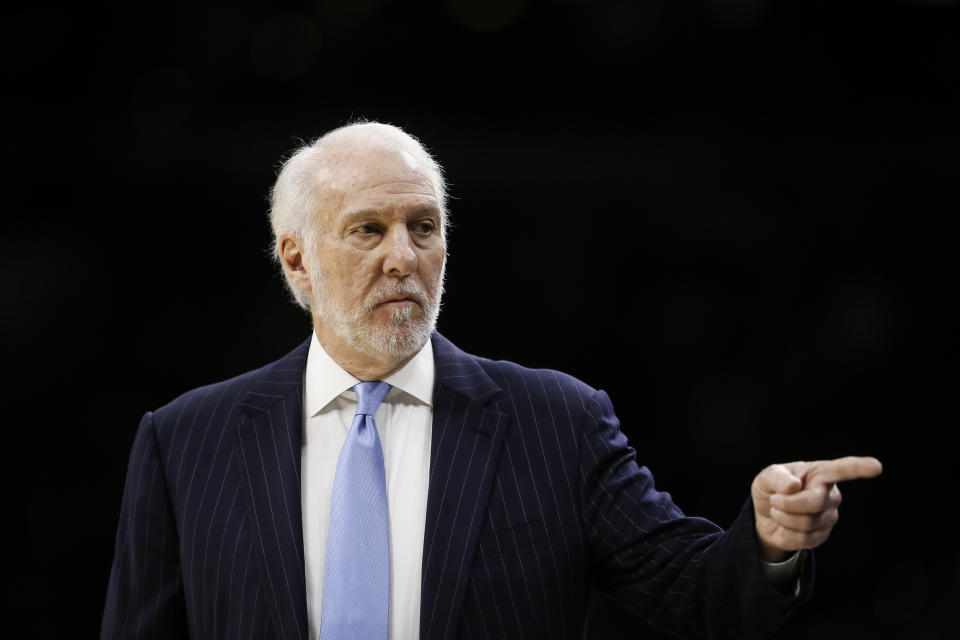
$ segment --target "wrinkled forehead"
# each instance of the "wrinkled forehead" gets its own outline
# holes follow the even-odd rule
[[[436,196],[436,186],[433,182],[428,161],[419,154],[407,149],[377,145],[360,147],[355,146],[335,148],[322,151],[315,176],[320,190],[329,190],[341,193],[365,188],[386,182],[404,182],[429,186]]]
[[[346,148],[322,155],[315,172],[315,192],[317,199],[317,208],[314,213],[330,225],[348,209],[355,208],[365,202],[372,206],[381,207],[393,202],[406,201],[417,194],[438,204],[438,194],[427,161],[409,150],[393,148]]]

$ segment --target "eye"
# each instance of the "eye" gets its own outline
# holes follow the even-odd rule
[[[436,224],[431,220],[420,220],[409,226],[412,232],[426,235],[431,234],[436,231]]]
[[[362,235],[373,235],[379,233],[380,229],[379,229],[378,225],[372,223],[368,223],[357,226],[353,231]]]

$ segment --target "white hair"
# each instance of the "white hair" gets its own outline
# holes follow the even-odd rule
[[[304,309],[310,310],[310,294],[293,286],[280,260],[279,238],[283,235],[294,236],[303,247],[316,248],[316,231],[314,222],[320,197],[321,182],[318,175],[324,162],[337,152],[333,149],[345,144],[361,147],[388,150],[402,150],[411,152],[422,160],[436,192],[441,214],[441,234],[445,235],[448,222],[446,184],[441,166],[415,137],[393,125],[372,121],[362,121],[353,123],[334,129],[293,151],[283,163],[270,193],[270,208],[269,217],[273,233],[272,256],[280,265],[288,289],[296,303]]]

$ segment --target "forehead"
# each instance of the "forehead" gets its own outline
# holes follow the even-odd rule
[[[317,175],[322,210],[326,210],[329,216],[347,212],[357,206],[388,207],[404,204],[439,207],[436,188],[426,161],[405,150],[399,149],[350,149],[329,156],[320,166]]]

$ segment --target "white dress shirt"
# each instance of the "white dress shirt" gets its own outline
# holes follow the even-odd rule
[[[402,368],[384,379],[392,388],[376,411],[375,419],[384,454],[389,520],[390,556],[390,613],[389,628],[391,640],[413,640],[419,637],[420,591],[431,443],[432,396],[435,375],[432,346],[429,340],[421,351]],[[360,381],[335,362],[325,351],[314,333],[307,357],[304,388],[303,441],[301,455],[301,484],[307,611],[310,638],[318,638],[321,620],[327,539],[333,485],[338,459],[356,410],[356,395],[348,389]]]

